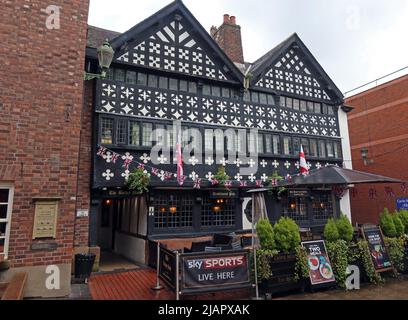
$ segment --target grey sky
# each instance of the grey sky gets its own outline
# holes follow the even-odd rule
[[[245,60],[251,62],[257,59],[296,31],[329,75],[343,92],[408,65],[408,43],[407,39],[408,23],[408,1],[404,0],[296,0],[275,1],[259,0],[246,1],[242,0],[183,0],[185,4],[208,31],[212,25],[219,26],[222,22],[222,16],[226,13],[237,16],[237,22],[241,25],[243,40]],[[151,0],[147,1],[133,0],[91,0],[89,23],[96,26],[122,32],[127,30],[171,2],[170,0]]]

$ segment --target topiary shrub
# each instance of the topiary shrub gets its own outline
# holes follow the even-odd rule
[[[396,237],[397,234],[395,226],[393,217],[392,216],[387,208],[386,207],[382,213],[381,212],[380,219],[380,225],[383,232],[387,237]]]
[[[267,250],[273,250],[276,248],[273,228],[269,220],[270,219],[260,219],[257,224],[256,229],[258,237],[259,238],[262,249]]]
[[[404,226],[404,233],[407,234],[408,234],[408,211],[406,210],[400,210],[398,214],[399,217]]]
[[[392,215],[392,216],[396,231],[396,235],[397,237],[401,237],[405,233],[405,229],[404,225],[401,220],[397,212]]]
[[[342,214],[340,218],[336,221],[336,226],[338,231],[339,237],[339,239],[341,239],[347,242],[351,242],[353,238],[353,233],[354,231],[352,226],[348,218],[348,217],[343,214]]]
[[[276,249],[282,252],[287,253],[295,252],[296,249],[300,244],[301,239],[300,238],[299,228],[295,221],[289,218],[282,217],[275,225],[274,228]]]
[[[337,241],[339,238],[339,233],[337,227],[337,226],[333,218],[330,218],[327,223],[324,229],[324,236],[326,240],[330,242]]]

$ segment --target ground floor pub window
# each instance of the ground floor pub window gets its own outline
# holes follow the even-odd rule
[[[301,222],[308,221],[307,204],[307,198],[305,197],[288,197],[285,199],[283,199],[282,203],[283,215],[292,219],[297,222]]]
[[[174,229],[193,228],[193,213],[194,197],[187,195],[173,195],[158,195],[154,198],[153,203],[155,210],[155,214],[154,225],[155,229]]]
[[[10,232],[10,223],[12,207],[13,191],[12,186],[0,185],[0,261],[7,259],[8,253],[8,243]]]
[[[331,192],[327,192],[323,193],[315,194],[313,200],[312,204],[313,210],[314,220],[325,221],[329,220],[328,219],[333,217],[333,205],[332,196]]]
[[[235,225],[235,199],[212,199],[209,197],[203,197],[202,204],[201,226],[206,227],[231,227]]]

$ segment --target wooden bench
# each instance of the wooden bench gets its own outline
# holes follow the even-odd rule
[[[24,288],[27,278],[27,273],[22,272],[24,273],[19,273],[15,274],[11,280],[7,285],[1,297],[1,300],[23,300]]]

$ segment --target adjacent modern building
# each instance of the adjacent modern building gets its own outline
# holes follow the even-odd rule
[[[407,142],[408,134],[407,120],[408,116],[407,106],[408,102],[408,76],[406,75],[350,97],[345,102],[354,108],[348,116],[353,165],[354,169],[395,178],[405,181],[408,179],[408,172],[403,162],[408,156]],[[351,193],[351,201],[354,223],[378,223],[380,213],[387,207],[391,212],[400,208],[406,208],[406,200],[408,196],[408,186],[403,183],[397,184],[363,185],[355,187]]]

